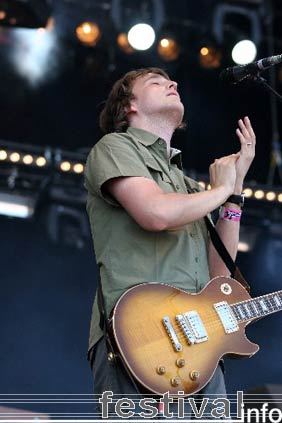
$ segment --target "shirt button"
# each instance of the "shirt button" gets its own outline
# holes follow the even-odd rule
[[[193,232],[192,234],[191,232],[190,235],[193,239],[194,235]]]
[[[180,188],[180,187],[177,183],[176,188],[178,191]]]
[[[163,145],[163,141],[161,140],[159,140],[158,143],[161,147]]]
[[[195,259],[196,264],[197,263],[199,262],[199,258],[197,256]]]

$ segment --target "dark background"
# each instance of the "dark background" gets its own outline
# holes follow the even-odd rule
[[[179,90],[186,108],[187,130],[175,135],[175,146],[183,151],[184,166],[189,174],[206,174],[209,165],[215,158],[237,151],[239,147],[235,132],[237,119],[247,114],[251,119],[257,135],[257,155],[248,177],[255,184],[266,184],[269,170],[273,127],[271,119],[269,95],[261,88],[248,83],[229,87],[218,79],[222,67],[232,65],[227,44],[223,48],[224,54],[221,68],[212,70],[202,69],[197,60],[196,47],[211,34],[210,27],[213,7],[217,2],[206,0],[191,2],[178,0],[165,3],[166,18],[178,23],[182,37],[182,55],[177,63],[163,63],[153,50],[128,57],[117,50],[111,51],[109,33],[115,34],[116,29],[111,29],[96,49],[80,45],[75,37],[74,31],[78,9],[83,15],[90,2],[61,1],[51,2],[57,34],[57,54],[53,57],[55,64],[45,78],[35,83],[20,75],[10,59],[10,53],[16,46],[12,28],[0,28],[0,139],[39,146],[59,147],[72,152],[88,151],[101,135],[98,126],[98,114],[112,84],[125,71],[142,66],[155,65],[164,67],[179,84]],[[66,225],[56,240],[50,238],[49,203],[45,201],[31,221],[0,217],[0,230],[2,242],[0,268],[1,281],[0,312],[1,319],[0,340],[0,393],[5,394],[92,394],[92,378],[86,358],[89,323],[97,276],[93,249],[89,233],[81,242],[77,242],[72,230]],[[253,296],[281,289],[281,219],[279,205],[268,209],[261,203],[255,202],[249,205],[249,216],[254,216],[257,209],[261,211],[255,219],[244,219],[249,236],[255,232],[255,242],[252,252],[239,255],[239,265],[252,286]],[[281,315],[275,314],[248,328],[249,337],[261,345],[261,350],[250,360],[226,361],[226,379],[229,394],[268,383],[282,385],[281,350]],[[258,50],[258,58],[268,55],[266,27],[267,2],[241,2],[244,8],[258,4],[261,9],[261,27],[263,38]],[[274,2],[275,55],[281,53],[281,16],[279,1]],[[185,20],[194,22],[197,29],[190,32],[182,29]],[[279,65],[275,71],[276,88],[281,92],[280,71]],[[276,174],[273,183],[278,190],[282,184]],[[279,129],[281,125],[281,106],[277,105]],[[26,408],[39,411],[39,406],[30,403]],[[271,215],[275,207],[276,219]]]

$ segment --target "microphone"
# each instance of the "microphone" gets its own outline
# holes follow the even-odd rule
[[[220,75],[219,78],[223,81],[235,84],[253,76],[257,76],[260,72],[264,71],[273,66],[282,62],[282,54],[278,55],[272,56],[244,65],[240,65],[228,68],[223,70]]]

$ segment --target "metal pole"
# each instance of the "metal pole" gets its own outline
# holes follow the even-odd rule
[[[280,142],[280,138],[278,120],[278,109],[276,96],[270,95],[270,105],[272,128],[271,155],[270,160],[270,164],[267,182],[270,186],[274,181],[275,171],[277,167],[277,169],[280,180],[280,183],[282,183],[282,162]],[[273,0],[266,0],[266,20],[265,22],[266,26],[267,44],[268,56],[274,55],[274,19],[273,4]],[[276,72],[274,66],[270,70],[270,84],[275,91],[276,88]]]

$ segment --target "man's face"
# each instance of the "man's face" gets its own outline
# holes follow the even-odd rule
[[[131,105],[130,112],[139,114],[140,117],[153,118],[157,115],[171,118],[175,119],[175,128],[182,122],[184,112],[184,108],[177,90],[177,83],[167,79],[161,75],[152,73],[150,73],[136,79],[136,80],[133,84],[132,92],[135,98],[131,101]]]

